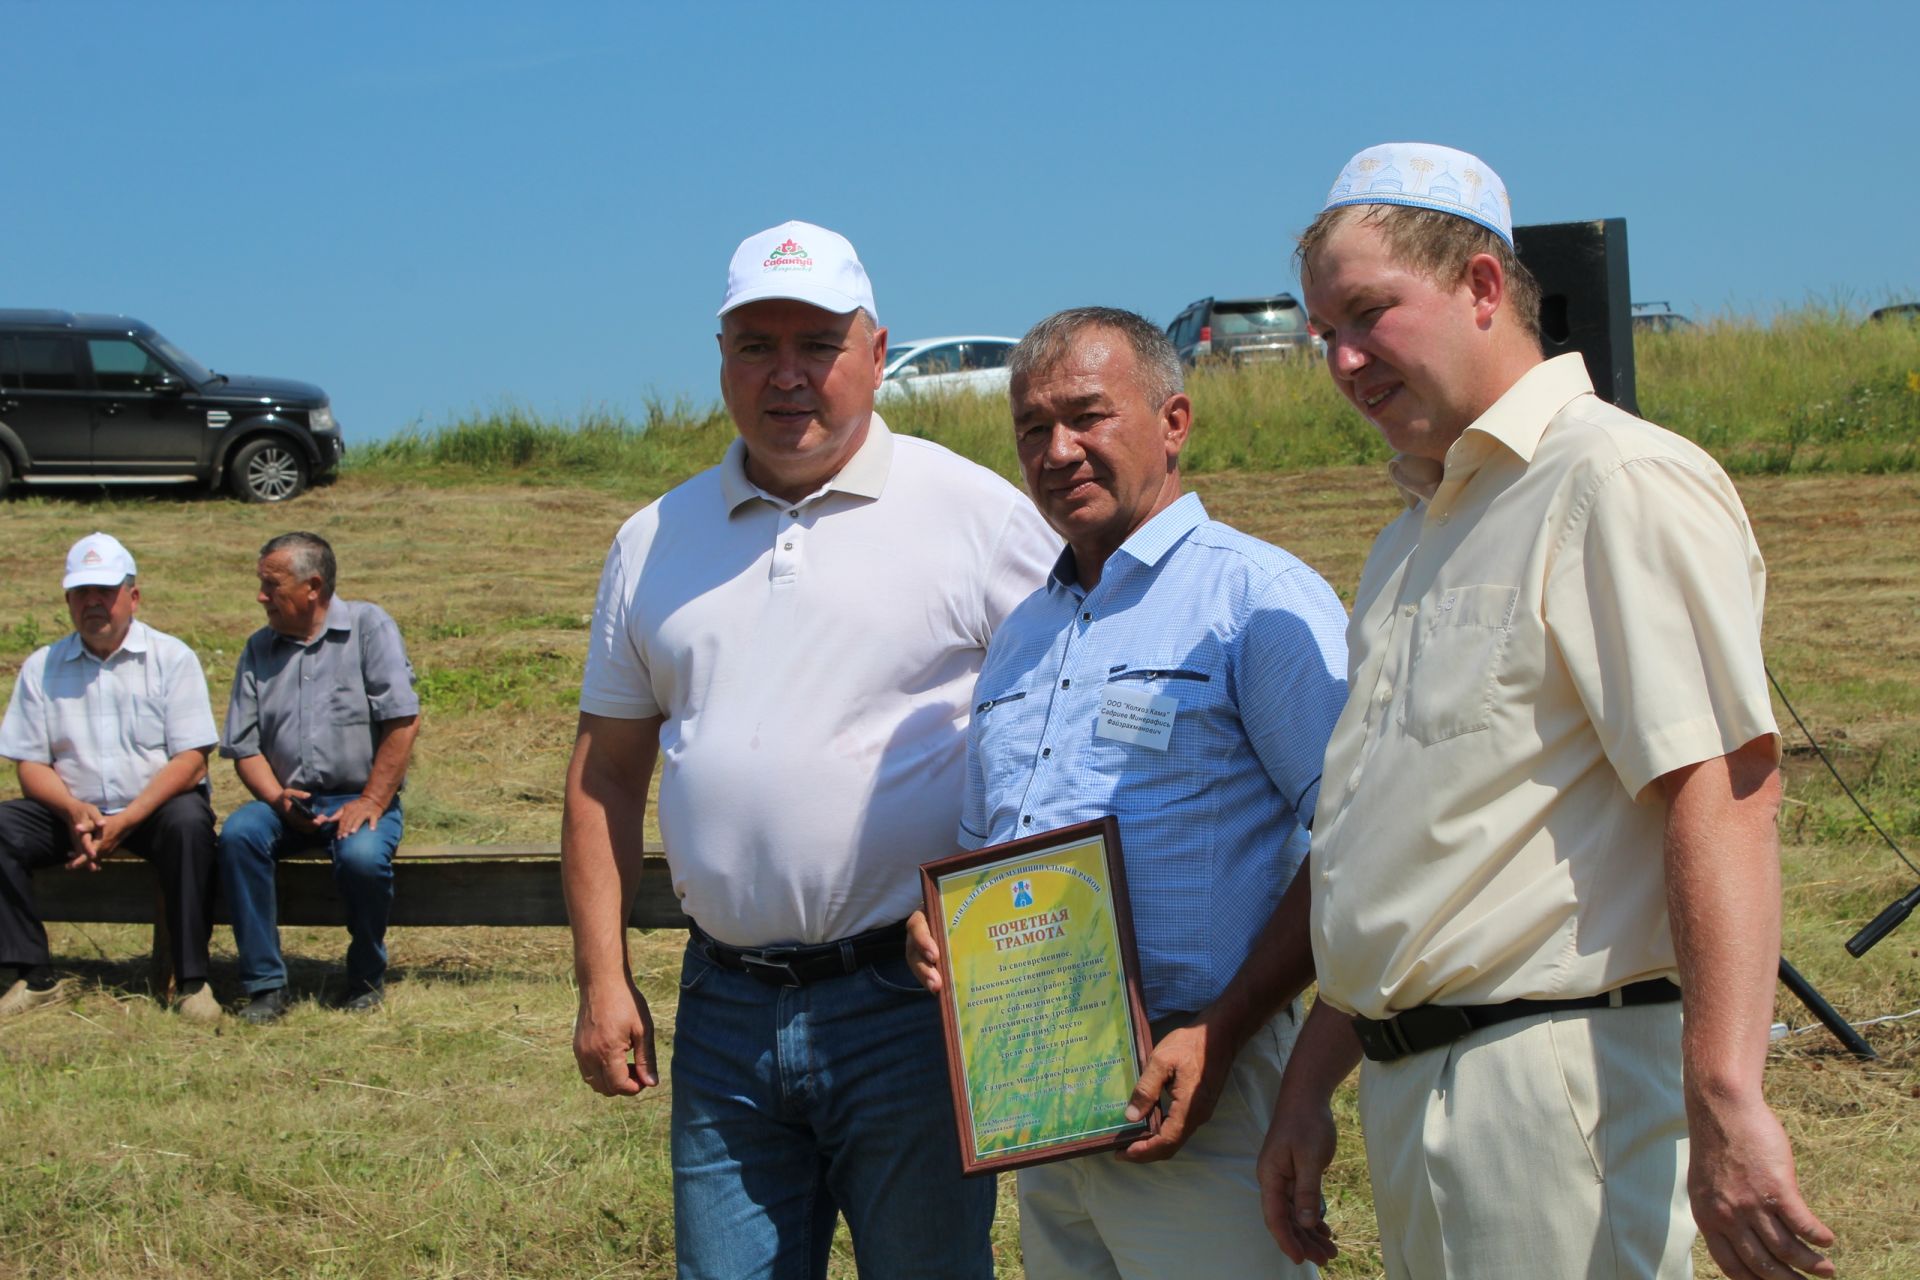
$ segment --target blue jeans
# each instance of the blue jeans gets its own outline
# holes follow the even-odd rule
[[[334,883],[344,905],[350,941],[346,958],[350,992],[380,984],[387,964],[384,939],[393,893],[392,859],[404,832],[401,805],[397,797],[376,822],[342,839],[332,836],[330,827],[312,834],[287,828],[271,805],[253,800],[227,817],[218,839],[218,860],[222,892],[231,915],[243,990],[249,995],[284,987],[287,979],[277,926],[276,860],[289,852],[326,845],[332,861]],[[314,795],[309,802],[317,814],[330,814],[357,797],[349,794]]]
[[[678,1268],[680,1280],[817,1280],[825,1275],[836,1213],[845,1214],[861,1277],[992,1280],[990,1232],[996,1202],[993,1177],[962,1178],[938,1007],[899,958],[793,989],[769,986],[746,974],[719,968],[690,948],[685,954],[672,1057],[672,1147]]]

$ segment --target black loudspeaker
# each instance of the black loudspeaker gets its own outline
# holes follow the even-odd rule
[[[1625,218],[1514,227],[1516,255],[1538,281],[1542,291],[1541,324],[1543,349],[1548,358],[1576,350],[1583,356],[1597,395],[1627,411],[1637,414],[1626,224]]]

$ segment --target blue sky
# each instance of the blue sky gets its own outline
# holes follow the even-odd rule
[[[351,442],[513,400],[561,416],[602,405],[634,413],[649,395],[715,399],[714,317],[731,248],[747,233],[798,216],[847,233],[869,266],[882,319],[897,339],[960,331],[1016,334],[1049,310],[1093,301],[1135,308],[1164,323],[1194,297],[1292,288],[1290,246],[1350,153],[1380,140],[1431,139],[1478,153],[1507,180],[1518,222],[1627,217],[1635,297],[1670,299],[1680,311],[1761,313],[1813,299],[1869,306],[1920,294],[1914,97],[1920,5],[1714,5],[1004,4],[184,4],[1,0],[0,304],[132,313],[221,371],[300,377],[327,387]]]

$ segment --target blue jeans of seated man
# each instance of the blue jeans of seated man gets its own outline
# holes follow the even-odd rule
[[[825,1276],[836,1211],[846,1217],[860,1276],[886,1280],[992,1280],[989,1232],[996,1206],[993,1177],[962,1178],[938,1006],[899,958],[792,989],[769,986],[746,974],[719,968],[690,948],[684,958],[671,1064],[671,1136],[678,1270],[680,1280],[818,1280]]]
[[[222,892],[231,915],[243,990],[250,995],[286,986],[286,971],[279,940],[275,870],[276,859],[292,852],[326,846],[332,859],[334,883],[344,905],[350,941],[347,953],[347,974],[350,992],[380,984],[387,962],[384,940],[393,894],[392,860],[405,827],[400,802],[397,797],[376,822],[340,839],[326,829],[311,834],[288,828],[271,805],[253,800],[228,817],[219,834],[218,861]],[[314,795],[309,802],[317,814],[331,814],[358,796],[350,794]]]

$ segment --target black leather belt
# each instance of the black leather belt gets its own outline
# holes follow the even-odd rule
[[[1357,1016],[1352,1021],[1366,1057],[1377,1062],[1388,1062],[1449,1044],[1477,1029],[1536,1014],[1598,1008],[1634,1006],[1672,1002],[1680,999],[1680,988],[1668,978],[1640,981],[1596,996],[1542,1000],[1521,999],[1493,1005],[1469,1006],[1423,1005],[1381,1021]]]
[[[796,987],[820,980],[850,974],[878,960],[903,957],[907,926],[904,921],[822,944],[741,949],[718,941],[690,922],[690,942],[698,952],[719,967],[747,974],[771,986]]]

